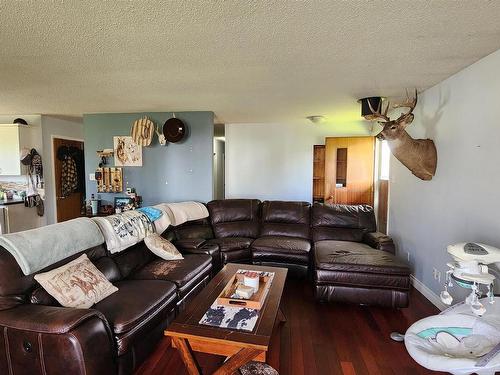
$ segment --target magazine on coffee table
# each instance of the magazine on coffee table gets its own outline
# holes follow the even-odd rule
[[[253,331],[261,310],[238,306],[231,306],[226,303],[224,304],[219,304],[217,298],[198,323],[221,328],[249,331]],[[274,272],[250,271],[242,269],[238,269],[234,276],[243,275],[250,272],[258,274],[260,278],[265,278],[268,282],[268,283],[259,287],[265,288],[266,298],[269,286],[274,276]],[[232,277],[228,284],[228,285],[234,283],[236,277]]]

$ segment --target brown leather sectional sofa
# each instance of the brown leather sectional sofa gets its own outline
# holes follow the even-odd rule
[[[0,374],[48,374],[52,375],[101,374],[131,374],[152,351],[162,336],[164,330],[194,294],[203,288],[210,279],[212,270],[211,257],[203,254],[185,254],[183,260],[167,261],[157,258],[142,242],[112,257],[108,253],[104,244],[84,251],[40,271],[45,272],[58,267],[85,253],[97,267],[119,290],[89,309],[62,308],[34,279],[34,275],[24,276],[19,266],[10,253],[0,247],[0,327],[1,331],[0,348]]]
[[[151,352],[161,337],[164,329],[194,296],[224,264],[228,262],[286,266],[294,276],[312,278],[317,300],[342,301],[400,307],[408,305],[409,267],[394,256],[394,244],[389,237],[376,232],[374,213],[369,206],[311,206],[306,202],[261,201],[250,199],[212,201],[207,204],[210,214],[209,218],[167,229],[162,236],[174,242],[186,259],[177,261],[164,261],[152,254],[142,242],[116,255],[110,255],[103,244],[84,251],[90,259],[119,290],[90,309],[63,308],[37,284],[32,275],[24,276],[14,258],[0,246],[0,327],[2,334],[0,341],[0,374],[127,374],[133,372]],[[78,257],[81,253],[50,266],[41,273],[56,268]]]
[[[261,201],[250,199],[230,199],[209,202],[207,206],[211,215],[208,220],[187,224],[175,230],[176,246],[185,251],[197,251],[212,255],[216,269],[227,262],[250,263],[262,265],[287,267],[292,277],[309,277],[313,279],[316,298],[321,301],[336,301],[404,308],[409,304],[410,270],[405,262],[395,257],[395,248],[391,237],[376,231],[375,214],[370,206],[328,205],[316,204],[312,206],[307,202],[273,201]]]

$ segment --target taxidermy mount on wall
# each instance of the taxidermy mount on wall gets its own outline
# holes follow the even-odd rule
[[[412,123],[414,116],[413,111],[417,103],[417,91],[415,88],[415,95],[414,99],[410,99],[407,90],[407,97],[406,101],[400,104],[395,104],[392,108],[400,108],[404,107],[409,109],[406,113],[402,113],[396,120],[391,120],[387,115],[390,105],[390,101],[383,111],[381,102],[376,111],[372,106],[368,99],[368,104],[374,116],[383,127],[382,131],[376,136],[379,140],[386,140],[393,155],[416,176],[423,180],[431,180],[435,174],[437,163],[437,153],[435,145],[433,141],[429,139],[414,139],[406,132],[405,128]]]

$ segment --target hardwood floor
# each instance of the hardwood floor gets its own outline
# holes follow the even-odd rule
[[[341,304],[319,304],[313,299],[311,283],[288,279],[283,298],[283,310],[287,319],[280,331],[276,330],[268,357],[268,363],[279,371],[280,375],[309,375],[322,374],[365,375],[436,374],[438,373],[426,370],[415,363],[407,353],[403,343],[395,343],[388,336],[393,331],[405,332],[406,328],[415,321],[438,312],[436,308],[416,290],[412,290],[409,308],[397,310]],[[187,374],[179,355],[170,345],[170,340],[165,338],[161,341],[156,350],[137,372],[138,375]],[[221,357],[196,353],[203,371],[207,374],[212,373],[225,358]]]

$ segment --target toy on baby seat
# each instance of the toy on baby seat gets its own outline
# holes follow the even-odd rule
[[[488,265],[494,263],[500,262],[500,250],[491,246],[473,243],[459,243],[447,247],[448,253],[454,258],[454,262],[447,264],[450,269],[446,274],[446,280],[444,290],[440,296],[442,301],[447,305],[451,305],[453,299],[448,290],[454,283],[458,286],[472,290],[463,303],[453,306],[437,315],[422,319],[410,326],[404,336],[405,345],[409,353],[415,361],[424,367],[436,371],[444,371],[459,375],[476,373],[480,375],[492,375],[500,370],[500,315],[500,306],[492,304],[499,298],[493,296],[493,287],[495,276],[491,274]],[[482,286],[485,290],[487,297],[482,299],[481,290]],[[392,334],[391,337],[398,339],[398,334]]]
[[[466,298],[465,302],[469,305],[474,313],[479,316],[485,313],[485,306],[478,301],[481,296],[481,286],[485,286],[487,295],[490,299],[490,303],[494,302],[493,288],[493,284],[496,277],[489,272],[488,264],[500,262],[500,250],[488,245],[472,243],[459,243],[447,246],[447,251],[451,254],[455,261],[454,263],[446,263],[450,269],[446,274],[446,279],[444,289],[440,296],[443,303],[451,305],[453,299],[449,293],[447,288],[453,286],[452,279],[460,287],[471,289],[470,295]]]

